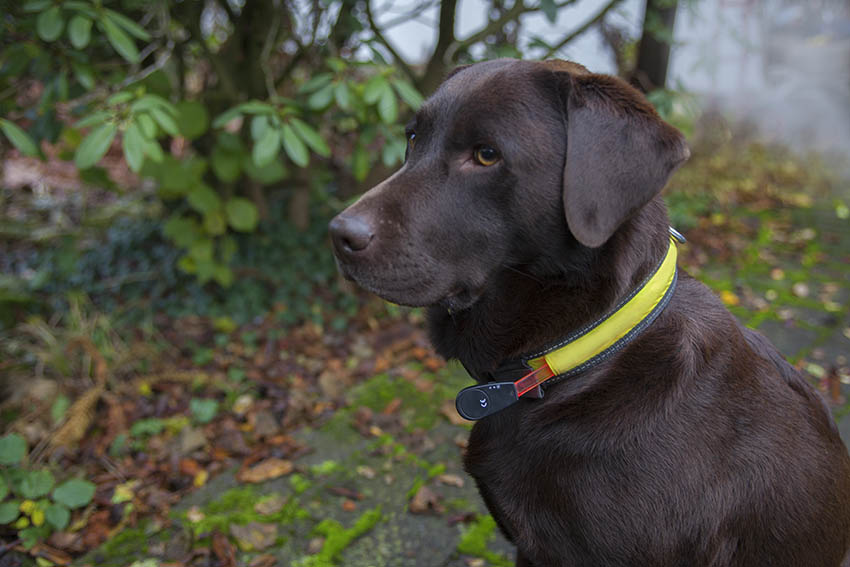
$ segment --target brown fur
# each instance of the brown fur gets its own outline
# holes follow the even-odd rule
[[[503,533],[517,545],[518,566],[557,567],[675,566],[702,567],[850,567],[850,458],[820,397],[762,335],[741,326],[706,287],[682,272],[673,299],[656,321],[623,350],[587,371],[546,389],[544,399],[524,400],[474,424],[464,462]],[[649,273],[666,251],[668,218],[659,194],[669,175],[688,156],[682,135],[661,120],[641,95],[618,79],[594,74],[574,63],[500,60],[469,66],[453,74],[425,104],[410,127],[417,134],[404,167],[333,220],[331,231],[341,270],[363,286],[396,303],[428,306],[429,329],[436,348],[445,358],[457,358],[477,376],[496,369],[499,363],[547,345],[604,314]],[[471,159],[475,146],[493,146],[502,159],[486,168]]]

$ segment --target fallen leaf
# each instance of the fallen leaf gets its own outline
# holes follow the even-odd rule
[[[278,567],[279,565],[277,558],[272,555],[265,554],[254,557],[248,565],[248,567]]]
[[[231,524],[230,529],[230,533],[236,540],[239,547],[242,551],[261,551],[273,545],[278,535],[278,529],[276,524],[272,524],[256,522],[251,522],[244,525]]]
[[[284,507],[286,500],[283,496],[278,493],[275,493],[263,498],[254,505],[254,509],[258,514],[266,516],[271,515],[279,511]]]
[[[293,465],[290,461],[273,457],[265,460],[254,466],[246,469],[240,470],[237,475],[237,479],[242,482],[251,483],[258,483],[273,479],[291,473],[293,469]]]
[[[314,555],[320,552],[324,545],[325,539],[322,537],[315,537],[310,540],[307,547],[307,553],[310,555]]]
[[[197,523],[204,519],[205,515],[198,506],[191,506],[187,512],[187,519],[192,523]]]
[[[397,397],[390,401],[385,407],[382,411],[382,414],[389,415],[393,414],[401,407],[402,403],[402,399]]]
[[[421,486],[413,497],[410,503],[409,508],[410,512],[414,514],[441,514],[444,510],[439,502],[441,497],[427,486]]]
[[[349,499],[345,499],[344,501],[343,499],[342,506],[343,510],[348,511],[350,512],[355,510],[357,506],[355,502],[354,501]]]
[[[458,475],[452,474],[441,474],[436,477],[438,481],[444,484],[461,488],[464,486],[464,479]]]
[[[235,549],[226,536],[219,531],[214,531],[212,538],[212,552],[218,560],[220,567],[236,567]]]
[[[374,479],[377,473],[370,467],[363,465],[361,465],[356,468],[356,473],[368,479]]]

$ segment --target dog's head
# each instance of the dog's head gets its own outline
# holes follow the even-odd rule
[[[502,59],[472,65],[455,70],[421,108],[408,127],[408,152],[402,169],[366,193],[331,222],[330,231],[342,273],[365,288],[393,302],[419,307],[440,303],[457,310],[474,304],[495,272],[516,266],[539,273],[558,269],[572,252],[602,246],[623,222],[660,192],[673,170],[689,156],[682,134],[661,120],[642,95],[617,78],[589,73],[583,66],[563,61],[531,62]]]

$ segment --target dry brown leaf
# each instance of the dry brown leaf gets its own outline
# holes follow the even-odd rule
[[[441,474],[436,477],[438,481],[444,484],[461,488],[464,486],[464,479],[458,475],[452,474]]]
[[[273,457],[265,460],[256,465],[246,469],[241,470],[237,475],[237,479],[242,482],[251,483],[258,483],[273,479],[291,473],[293,469],[293,465],[291,461]]]
[[[94,409],[104,392],[104,385],[100,384],[87,391],[71,405],[67,412],[67,418],[49,441],[51,451],[60,447],[71,447],[84,437],[94,418]]]
[[[231,534],[236,540],[241,550],[246,551],[258,551],[266,549],[273,545],[278,535],[278,528],[276,524],[263,523],[257,522],[251,522],[244,525],[232,524],[229,529]]]
[[[409,508],[410,512],[416,514],[439,514],[444,512],[444,508],[440,505],[440,496],[427,486],[421,486],[413,497],[410,503]]]
[[[213,534],[211,548],[214,555],[218,560],[220,567],[235,567],[236,565],[235,549],[231,543],[225,535],[219,531],[215,531]]]

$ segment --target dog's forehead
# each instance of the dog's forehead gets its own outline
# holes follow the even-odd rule
[[[460,114],[464,115],[471,111],[494,111],[506,108],[513,102],[521,102],[529,100],[529,90],[533,89],[530,79],[532,74],[540,68],[531,62],[508,59],[498,59],[468,66],[450,76],[425,103],[417,115],[418,119],[424,122],[442,122]]]

